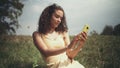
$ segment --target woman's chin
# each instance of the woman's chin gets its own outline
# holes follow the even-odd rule
[[[59,26],[57,25],[54,27],[57,28]]]

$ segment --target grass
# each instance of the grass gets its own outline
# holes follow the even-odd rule
[[[34,47],[33,41],[31,36],[1,36],[0,39],[0,68],[45,68],[45,64],[40,53],[35,46]],[[90,36],[85,44],[85,45],[82,50],[75,58],[75,60],[79,61],[82,64],[87,68],[120,68],[120,50],[120,36],[100,36],[96,35],[98,36]]]

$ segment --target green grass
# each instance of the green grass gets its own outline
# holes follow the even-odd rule
[[[36,68],[45,68],[45,64],[42,58],[40,53],[35,46],[34,47],[33,41],[31,36],[1,36],[0,39],[0,68]],[[75,60],[79,61],[82,64],[87,68],[120,68],[120,40],[120,36],[90,36],[82,49],[82,50],[75,58]]]

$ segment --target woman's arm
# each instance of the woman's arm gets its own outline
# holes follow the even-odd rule
[[[66,47],[58,48],[48,48],[44,42],[43,41],[40,34],[38,32],[34,32],[33,35],[33,41],[35,45],[42,54],[46,56],[56,55],[66,51],[67,48]]]
[[[70,45],[73,47],[67,49],[67,54],[70,59],[73,59],[78,53],[83,46],[87,38],[87,36],[85,32],[83,32],[74,37]],[[80,36],[82,36],[80,37]],[[77,45],[78,45],[78,46]],[[77,47],[76,47],[77,46]]]
[[[77,41],[70,41],[70,38],[68,32],[64,32],[63,36],[65,44],[66,47],[67,45],[68,49],[74,48]],[[75,40],[75,39],[74,38],[74,40]]]
[[[73,38],[73,39],[70,43],[70,38],[68,32],[64,32],[63,36],[65,44],[68,48],[67,47],[66,53],[70,59],[71,56],[72,58],[72,53],[76,53],[76,51],[74,52],[72,51],[71,53],[71,49],[74,49],[78,41],[77,38],[77,36]]]

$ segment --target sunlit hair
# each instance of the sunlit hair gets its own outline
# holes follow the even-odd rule
[[[44,9],[40,17],[38,27],[38,32],[42,34],[45,34],[50,31],[51,27],[50,25],[50,21],[52,17],[52,14],[56,11],[54,10],[59,10],[63,11],[63,19],[62,17],[61,22],[55,30],[56,31],[62,33],[68,30],[66,23],[65,13],[64,12],[63,8],[57,5],[57,4],[53,4],[49,6]]]

